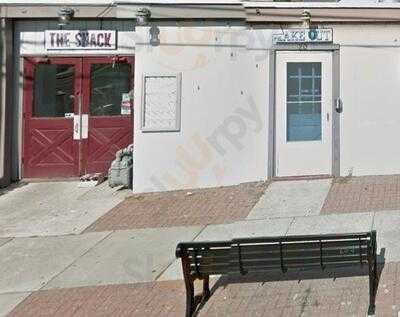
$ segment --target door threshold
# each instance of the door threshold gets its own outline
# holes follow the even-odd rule
[[[280,176],[282,177],[277,176],[273,176],[272,179],[274,181],[285,181],[304,180],[311,180],[326,179],[330,179],[335,177],[332,175],[324,174],[320,174],[322,175],[312,175],[294,176]]]
[[[81,179],[78,177],[59,177],[57,178],[23,178],[19,181],[21,181],[29,183],[35,183],[52,182],[66,182],[71,181],[69,182],[78,181]]]

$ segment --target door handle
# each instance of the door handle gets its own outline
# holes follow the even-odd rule
[[[343,111],[343,104],[340,98],[336,98],[338,99],[335,99],[335,109],[337,113],[342,113]]]
[[[81,140],[81,129],[80,116],[78,115],[74,115],[73,130],[73,139],[76,140]]]
[[[326,114],[327,118],[327,121],[328,123],[330,118],[329,113]]]
[[[77,121],[74,126],[74,129],[75,133],[79,133],[80,127],[79,123]]]

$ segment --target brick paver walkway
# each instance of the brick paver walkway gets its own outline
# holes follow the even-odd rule
[[[278,281],[270,278],[267,282],[261,276],[250,276],[238,278],[242,283],[234,283],[237,278],[214,280],[211,298],[207,302],[199,311],[199,316],[271,316],[275,317],[284,316],[336,316],[366,316],[369,290],[367,276],[358,276],[330,278],[328,273],[320,279],[306,279],[316,277],[317,271],[299,275],[292,273],[285,281],[283,276],[277,275]],[[185,302],[184,281],[168,281],[166,282],[153,282],[130,285],[120,285],[39,291],[34,293],[18,306],[9,316],[13,317],[48,316],[61,317],[78,316],[184,316]],[[400,263],[386,263],[381,274],[376,302],[377,306],[376,316],[397,316],[400,306]]]
[[[179,191],[138,195],[128,198],[106,214],[88,228],[85,232],[94,231],[123,230],[128,229],[157,227],[181,226],[215,224],[231,222],[243,219],[248,215],[252,208],[257,202],[266,189],[266,183],[246,183],[235,186],[216,188]]]
[[[155,282],[141,283],[129,285],[117,285],[49,290],[36,292],[31,295],[11,312],[8,317],[52,317],[89,316],[113,316],[117,317],[148,316],[184,316],[184,306],[181,299],[185,298],[184,287],[181,281],[172,281],[170,282]]]
[[[325,202],[320,214],[337,213],[364,212],[391,210],[400,210],[400,175],[391,175],[389,176],[369,176],[363,177],[341,178],[335,180]]]

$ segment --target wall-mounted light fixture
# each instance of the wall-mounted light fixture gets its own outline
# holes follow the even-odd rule
[[[63,7],[63,8],[59,10],[58,14],[59,20],[58,25],[61,26],[65,26],[69,24],[69,23],[72,19],[74,17],[75,11],[74,9],[67,7]]]
[[[151,11],[147,8],[139,8],[136,14],[136,19],[137,25],[141,26],[145,26],[149,24],[149,22],[151,15]]]
[[[158,46],[160,43],[160,37],[159,39],[160,30],[157,26],[153,25],[150,28],[149,32],[150,34],[150,45],[154,46]]]
[[[308,10],[304,10],[301,17],[302,23],[303,28],[305,28],[309,29],[311,25],[311,14]]]

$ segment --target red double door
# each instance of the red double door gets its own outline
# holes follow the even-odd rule
[[[34,178],[74,177],[89,173],[103,172],[107,171],[118,150],[125,147],[133,142],[133,58],[123,57],[113,58],[52,58],[48,59],[32,58],[25,58],[24,65],[24,105],[23,178]]]

